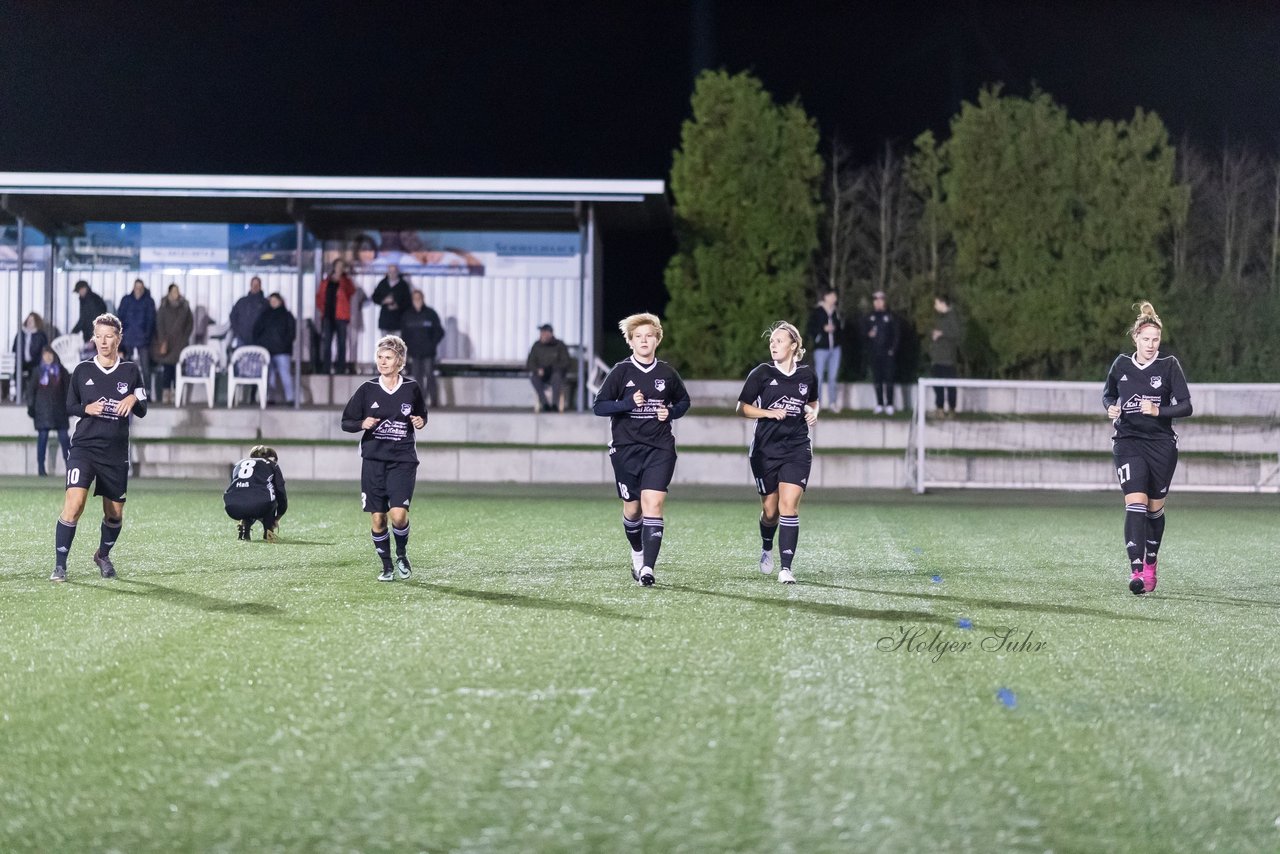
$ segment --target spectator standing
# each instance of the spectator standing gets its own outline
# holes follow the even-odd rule
[[[257,319],[268,308],[268,299],[262,291],[262,282],[259,276],[253,276],[250,281],[248,293],[235,302],[232,308],[229,320],[231,328],[231,344],[233,348],[256,344],[253,332]]]
[[[940,294],[934,298],[934,308],[937,315],[931,334],[930,356],[932,365],[931,373],[934,378],[955,378],[957,374],[958,352],[961,335],[960,322],[948,295]],[[939,416],[955,415],[957,400],[957,389],[953,386],[935,386],[935,407]]]
[[[252,340],[267,350],[271,357],[268,387],[268,401],[272,390],[278,383],[286,405],[292,406],[295,400],[292,376],[292,354],[296,331],[295,317],[287,310],[282,296],[276,291],[269,296],[267,309],[258,316],[252,331]]]
[[[820,396],[829,403],[828,409],[834,414],[840,411],[837,383],[842,353],[841,340],[842,322],[837,309],[838,296],[836,291],[829,289],[824,294],[809,316],[806,328],[806,339],[810,344],[814,368],[820,385],[826,384],[825,394]]]
[[[347,263],[340,259],[335,261],[330,274],[320,281],[316,294],[316,312],[320,322],[321,354],[320,366],[323,373],[341,372],[346,363],[347,335],[351,317],[351,304],[355,289],[355,285],[347,273]],[[335,366],[333,350],[335,339],[337,350]]]
[[[371,297],[372,301],[380,306],[378,325],[381,336],[392,335],[400,336],[403,329],[402,320],[404,312],[409,308],[411,300],[410,284],[401,275],[397,265],[392,264],[388,266],[386,275],[375,288]]]
[[[887,309],[885,291],[876,291],[873,295],[873,308],[864,321],[863,328],[870,352],[871,371],[876,401],[873,413],[894,415],[894,402],[897,354],[900,342],[900,328],[897,318]]]
[[[555,337],[553,327],[549,324],[543,324],[539,329],[539,338],[532,346],[527,359],[527,367],[530,372],[531,383],[535,391],[540,410],[544,412],[563,411],[564,401],[562,395],[567,373],[573,362],[564,343]],[[549,385],[552,394],[550,402],[545,394]]]
[[[156,313],[156,330],[152,345],[152,358],[161,370],[157,391],[165,404],[172,402],[176,368],[181,352],[189,343],[194,324],[194,317],[188,302],[182,295],[177,283],[171,283]]]
[[[409,361],[408,375],[417,380],[422,387],[429,407],[435,408],[439,402],[437,383],[434,373],[434,364],[437,357],[438,345],[446,333],[438,313],[426,303],[422,290],[414,289],[408,306],[401,317],[403,339],[406,343]]]
[[[38,313],[32,312],[26,317],[20,330],[15,336],[12,349],[20,360],[20,371],[22,375],[28,374],[40,361],[43,348],[49,343],[50,339],[42,317]]]
[[[144,386],[149,387],[152,371],[150,349],[155,332],[157,312],[155,302],[142,279],[135,279],[131,291],[120,300],[117,314],[123,325],[123,341],[121,349],[122,358],[136,363],[142,375]]]
[[[60,450],[65,465],[70,451],[69,422],[66,406],[69,375],[56,354],[49,345],[42,347],[38,365],[32,367],[29,373],[27,397],[27,414],[32,418],[37,432],[37,460],[38,476],[47,476],[46,463],[49,431],[56,431]]]
[[[80,302],[79,319],[70,331],[70,335],[79,332],[87,343],[93,335],[95,321],[98,316],[107,313],[107,305],[101,296],[94,292],[87,281],[81,279],[73,286],[73,291],[78,294]]]

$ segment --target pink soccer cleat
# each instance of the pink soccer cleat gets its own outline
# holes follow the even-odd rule
[[[1142,570],[1142,579],[1145,593],[1149,593],[1155,590],[1157,583],[1157,569],[1156,560],[1154,557],[1148,562],[1144,562]]]

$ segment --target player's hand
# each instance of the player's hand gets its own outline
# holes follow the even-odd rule
[[[425,419],[420,416],[415,415],[410,417],[410,422],[416,430],[422,430],[425,426]]]
[[[1159,416],[1159,405],[1151,401],[1143,400],[1140,405],[1140,410],[1143,415],[1152,416]]]
[[[1121,407],[1117,404],[1113,404],[1107,408],[1107,416],[1113,420],[1119,418],[1122,413]]]
[[[132,393],[117,403],[116,412],[122,417],[127,417],[135,405],[138,401],[137,397]]]
[[[767,411],[767,417],[780,421],[784,420],[786,418],[787,414],[785,409],[771,409]]]
[[[934,329],[931,334],[932,336],[932,340],[936,341],[937,340],[942,337],[943,333],[940,329]]]
[[[803,410],[805,422],[811,426],[816,422],[818,416],[818,412],[816,408],[810,405],[806,405]]]
[[[361,423],[362,429],[368,430],[374,428],[379,423],[381,419],[372,416],[368,416]]]
[[[645,401],[645,397],[642,391],[637,390],[632,397],[635,407],[640,407],[644,405]]]
[[[85,414],[91,416],[98,416],[102,414],[104,407],[102,401],[95,401],[85,406]]]
[[[667,407],[660,405],[656,409],[657,420],[660,422],[665,422],[669,416],[669,411]]]

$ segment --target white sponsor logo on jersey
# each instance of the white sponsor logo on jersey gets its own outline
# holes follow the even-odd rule
[[[86,386],[90,386],[94,385],[94,383],[92,379],[91,378],[86,381]]]
[[[400,409],[403,416],[409,416],[412,410],[411,404],[407,403],[402,403]]]
[[[656,379],[654,384],[656,391],[661,392],[665,390],[665,379]]]
[[[1128,381],[1128,379],[1127,374],[1122,374],[1122,376],[1119,381]]]
[[[1154,376],[1150,378],[1150,384],[1152,388],[1160,388],[1162,383],[1162,378],[1159,376]]]
[[[777,386],[778,384],[777,380],[773,379],[770,383],[771,386]]]
[[[120,394],[127,394],[129,389],[128,388],[128,384],[125,382],[117,382],[117,392]]]
[[[625,386],[627,388],[634,388],[635,386],[634,382],[629,380],[628,380]]]
[[[807,383],[800,383],[798,386],[798,390],[801,395],[807,395],[808,387]]]
[[[371,404],[370,409],[376,409],[380,408],[379,404],[376,401]]]

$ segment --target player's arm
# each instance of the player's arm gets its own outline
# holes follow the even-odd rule
[[[594,414],[601,416],[610,416],[631,411],[636,405],[634,400],[630,397],[621,396],[622,382],[621,376],[623,371],[621,366],[616,366],[605,379],[598,393],[592,407]]]
[[[743,417],[753,420],[772,416],[758,406],[759,395],[762,384],[759,369],[753,369],[748,376],[740,393],[736,409]]]
[[[281,517],[286,513],[288,505],[285,479],[279,465],[274,464],[273,469],[277,501],[277,508],[278,516]]]
[[[361,386],[349,400],[344,408],[341,419],[341,429],[345,432],[355,433],[365,430],[363,413],[364,409],[364,399],[363,386]]]
[[[71,378],[68,384],[66,400],[66,411],[69,416],[82,417],[86,416],[85,405],[81,399],[79,386],[75,378],[73,369]]]
[[[676,390],[675,388],[674,401],[666,407],[669,411],[669,418],[673,420],[681,418],[687,413],[691,406],[691,399],[681,377],[676,374],[675,379]]]
[[[410,418],[410,422],[415,430],[420,430],[425,428],[428,416],[428,412],[421,386],[415,382],[412,389],[412,397]]]
[[[144,418],[148,410],[147,397],[141,375],[140,368],[134,367],[135,375],[132,392],[120,401],[117,405],[117,412],[122,417],[134,414]]]
[[[1107,413],[1108,417],[1114,419],[1120,417],[1121,413],[1118,403],[1119,398],[1117,366],[1120,360],[1118,357],[1109,370],[1104,386],[1102,401]]]
[[[1178,418],[1187,417],[1194,413],[1187,383],[1179,362],[1174,358],[1172,362],[1169,378],[1169,395],[1170,403],[1157,406],[1154,414],[1161,417]]]

